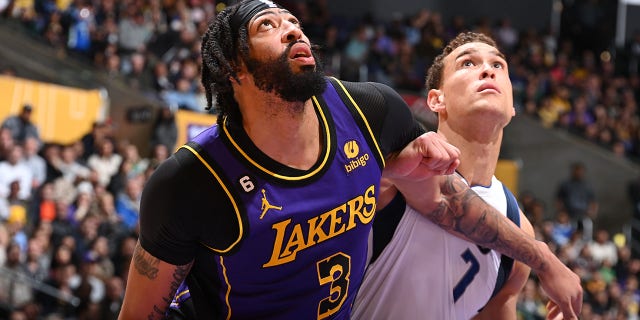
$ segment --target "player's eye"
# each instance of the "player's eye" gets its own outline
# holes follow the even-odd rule
[[[466,67],[470,67],[476,65],[472,62],[474,61],[469,60],[465,60],[462,62],[462,66]]]

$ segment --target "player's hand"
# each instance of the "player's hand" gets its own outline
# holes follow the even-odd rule
[[[547,305],[548,312],[547,319],[560,320],[558,319],[571,320],[577,320],[582,308],[583,296],[583,291],[579,276],[573,272],[554,256],[553,258],[548,261],[549,265],[546,271],[537,273],[540,282],[543,289],[551,301]]]
[[[550,301],[547,302],[546,307],[547,311],[546,320],[563,320],[563,316],[559,306],[554,302],[550,300]]]
[[[418,137],[408,145],[395,157],[388,161],[384,171],[385,177],[418,181],[430,178],[437,175],[448,174],[454,173],[460,162],[459,158],[460,154],[459,149],[448,143],[443,136],[435,132],[427,132]]]

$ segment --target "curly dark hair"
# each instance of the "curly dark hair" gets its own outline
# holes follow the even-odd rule
[[[426,90],[437,89],[442,85],[442,80],[444,64],[443,62],[444,58],[457,48],[465,44],[475,42],[480,42],[498,48],[496,42],[490,37],[482,33],[472,32],[464,32],[459,34],[447,44],[442,53],[435,58],[427,73],[426,82]]]
[[[202,39],[201,49],[202,61],[202,70],[201,80],[204,87],[207,100],[207,110],[212,109],[214,94],[216,101],[216,108],[218,112],[218,123],[221,124],[224,118],[235,119],[241,119],[239,107],[235,99],[230,77],[232,77],[238,81],[237,72],[241,59],[245,60],[249,57],[248,35],[247,26],[242,26],[237,30],[233,30],[231,26],[231,20],[238,10],[239,4],[228,7],[219,13],[211,23]]]

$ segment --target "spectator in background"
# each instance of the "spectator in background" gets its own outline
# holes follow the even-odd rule
[[[77,190],[76,196],[73,202],[69,204],[69,208],[67,218],[72,225],[77,226],[88,215],[93,213],[97,208],[97,203],[95,200],[95,195],[92,184],[86,181],[82,181],[75,189]]]
[[[142,193],[142,189],[144,181],[142,175],[131,179],[126,180],[124,190],[117,195],[115,203],[116,210],[121,219],[131,231],[135,230],[138,226],[139,221],[140,199]]]
[[[61,153],[62,149],[60,145],[53,143],[48,143],[43,146],[40,153],[45,161],[46,169],[46,173],[45,182],[52,182],[59,178],[63,176],[62,171],[57,166],[62,163]]]
[[[135,52],[142,52],[146,51],[146,46],[153,34],[153,25],[147,22],[142,12],[138,6],[130,5],[122,12],[123,16],[120,20],[118,26],[118,31],[119,51],[126,56]]]
[[[34,191],[38,189],[45,181],[46,177],[46,163],[44,159],[39,154],[40,146],[40,142],[37,138],[33,137],[29,137],[25,139],[24,148],[24,162],[30,170],[32,174],[32,182],[31,186]]]
[[[342,65],[341,75],[342,79],[349,81],[364,81],[363,77],[366,75],[362,73],[362,66],[366,65],[368,58],[370,47],[367,31],[367,25],[362,24],[353,31],[345,47],[343,55],[344,57],[344,62]]]
[[[87,161],[88,167],[97,173],[97,183],[103,187],[107,187],[110,183],[112,178],[118,171],[122,162],[122,156],[115,152],[115,144],[113,140],[109,139],[103,139],[100,143],[98,153],[90,156]]]
[[[10,190],[10,185],[15,182],[18,184],[19,190],[17,196],[19,200],[26,201],[31,200],[33,175],[29,167],[23,162],[23,147],[16,145],[11,150],[6,161],[0,161],[0,197],[8,197],[8,193]]]
[[[609,265],[616,265],[618,258],[618,248],[615,243],[611,240],[610,235],[608,231],[604,229],[599,229],[595,234],[594,239],[587,244],[591,253],[592,258],[596,264],[602,264],[607,260]]]
[[[79,157],[77,151],[73,145],[66,145],[62,147],[61,155],[59,159],[53,158],[54,162],[51,164],[62,173],[61,178],[54,179],[54,184],[55,196],[57,200],[65,202],[67,204],[71,203],[75,197],[76,191],[75,187],[81,182],[90,179],[91,171],[88,167],[81,164],[78,160]]]
[[[80,304],[78,307],[77,314],[80,319],[98,319],[100,301],[104,298],[106,292],[104,283],[96,274],[99,260],[97,256],[89,250],[82,257],[80,264],[79,272],[70,279],[70,285],[74,292],[80,299]]]
[[[96,269],[94,275],[104,282],[105,282],[114,275],[114,265],[110,257],[110,252],[109,241],[107,237],[100,234],[91,244],[90,249],[87,254],[92,255],[96,262]]]
[[[130,265],[136,245],[137,241],[137,234],[129,233],[119,241],[117,253],[114,257],[114,263],[116,275],[123,279],[127,279]]]
[[[36,237],[31,237],[29,240],[25,260],[23,263],[23,272],[32,279],[38,281],[43,281],[47,278],[49,270],[50,261],[49,256],[45,254],[47,249],[48,239],[44,239]]]
[[[124,150],[123,159],[120,170],[120,173],[123,174],[123,178],[128,179],[134,178],[143,174],[146,170],[149,165],[149,159],[141,157],[137,146],[133,144],[128,144],[123,148]]]
[[[192,82],[188,78],[181,77],[176,80],[176,85],[174,90],[168,90],[161,93],[162,100],[167,104],[175,108],[184,109],[199,112],[203,112],[204,108],[197,95],[197,87],[194,87]]]
[[[553,242],[560,246],[566,245],[570,240],[572,236],[574,231],[574,227],[571,223],[569,216],[566,211],[559,211],[556,216],[556,220],[552,222],[551,235]]]
[[[119,169],[115,175],[113,175],[109,184],[106,189],[113,194],[119,194],[124,189],[127,182],[130,179],[145,175],[149,166],[150,160],[141,156],[136,145],[128,143],[121,143],[120,153],[122,156],[122,160]]]
[[[56,215],[56,205],[54,197],[54,190],[53,183],[49,182],[45,182],[39,190],[37,199],[32,207],[36,207],[37,209],[34,215],[35,217],[33,222],[34,224],[47,223],[51,223],[55,219]]]
[[[7,248],[7,258],[5,263],[3,266],[7,271],[0,274],[0,302],[16,308],[20,308],[30,302],[33,298],[33,292],[31,287],[25,282],[18,281],[15,277],[23,274],[23,263],[24,255],[20,247],[17,243],[11,243]]]
[[[54,270],[60,266],[63,266],[69,264],[78,264],[79,258],[75,252],[72,248],[65,244],[59,244],[53,248],[52,253],[52,257],[50,266],[50,270]]]
[[[153,170],[161,163],[169,157],[169,155],[173,153],[173,150],[168,149],[166,145],[159,143],[154,146],[154,147],[152,151],[149,168]],[[149,171],[148,169],[147,172]]]
[[[99,232],[102,235],[108,235],[109,246],[114,252],[122,238],[129,232],[128,228],[122,221],[116,210],[114,196],[108,192],[103,192],[97,195],[97,207],[98,205],[97,213],[100,221]]]
[[[73,51],[88,55],[90,52],[92,44],[92,36],[95,26],[93,7],[91,1],[80,0],[82,1],[74,1],[69,7],[67,11],[67,16],[71,22],[68,30],[67,47]]]
[[[498,26],[495,31],[496,39],[500,47],[504,50],[507,55],[509,55],[513,52],[517,45],[519,40],[519,32],[516,28],[512,26],[511,19],[508,17],[506,17],[501,19]]]
[[[117,53],[114,53],[106,55],[104,64],[104,68],[106,73],[109,77],[109,78],[113,79],[117,78],[120,74],[121,64],[121,57]]]
[[[99,319],[104,319],[113,320],[117,319],[119,312],[121,308],[124,295],[124,290],[125,286],[124,281],[119,277],[115,276],[108,279],[105,284],[106,288],[105,297],[101,303],[101,314]]]
[[[1,127],[0,128],[0,161],[6,160],[7,157],[10,149],[12,149],[15,144],[16,144],[11,131],[9,128]]]
[[[565,210],[569,215],[572,222],[578,231],[582,232],[585,241],[591,241],[593,234],[593,220],[596,216],[598,211],[598,203],[592,187],[587,182],[585,178],[585,173],[586,169],[583,163],[579,162],[575,162],[570,167],[570,177],[566,180],[561,182],[556,191],[556,201],[558,212]]]
[[[52,269],[48,278],[45,282],[48,285],[53,287],[69,297],[74,296],[74,289],[72,281],[78,278],[78,268],[76,264],[72,263],[59,265]],[[40,302],[42,315],[56,315],[62,319],[66,319],[77,316],[77,312],[76,308],[67,302],[43,293],[38,295],[38,301]]]
[[[154,82],[151,71],[149,69],[147,56],[144,54],[139,52],[135,52],[130,56],[128,68],[125,72],[125,79],[128,86],[137,90],[141,92],[145,93],[153,88]]]
[[[160,94],[165,91],[172,90],[174,89],[174,85],[170,76],[169,71],[167,64],[163,61],[157,61],[153,67],[153,88]]]
[[[8,116],[10,117],[6,118],[1,127],[9,129],[14,140],[18,144],[23,144],[27,137],[34,137],[41,141],[39,131],[37,127],[31,120],[33,108],[30,104],[25,104],[18,115]]]
[[[87,258],[86,254],[91,250],[91,246],[95,240],[99,235],[99,227],[100,219],[94,214],[89,214],[82,219],[77,227],[75,227],[72,233],[75,243],[75,251],[78,256],[82,258]]]
[[[91,130],[87,133],[82,136],[80,140],[83,146],[83,153],[81,157],[85,162],[88,160],[89,156],[95,153],[98,153],[98,147],[103,139],[107,138],[108,130],[108,126],[105,122],[99,121],[93,122]]]
[[[46,40],[58,53],[61,57],[64,53],[65,41],[66,38],[64,34],[65,29],[63,25],[63,15],[61,11],[57,10],[50,13],[49,22],[45,27],[43,32],[43,36]]]
[[[175,151],[178,131],[173,110],[169,106],[165,105],[160,108],[159,113],[153,125],[152,131],[151,144],[154,148],[158,145],[163,145],[171,153]]]
[[[7,224],[9,225],[13,240],[19,243],[24,252],[28,245],[28,236],[26,227],[28,223],[27,210],[27,201],[19,199],[20,186],[18,181],[13,181],[9,187],[9,194],[6,200],[8,211]]]

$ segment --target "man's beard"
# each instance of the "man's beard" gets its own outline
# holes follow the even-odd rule
[[[279,58],[262,61],[249,57],[246,61],[248,71],[253,75],[255,85],[260,89],[264,91],[274,93],[284,100],[292,102],[303,102],[311,98],[312,96],[321,94],[326,89],[326,82],[323,71],[321,69],[319,59],[315,53],[312,53],[316,62],[316,66],[306,66],[298,73],[294,73],[289,64],[289,52],[293,42],[286,51]]]

